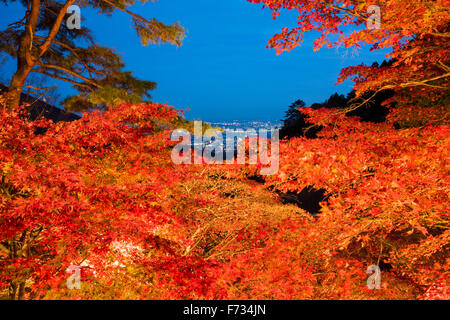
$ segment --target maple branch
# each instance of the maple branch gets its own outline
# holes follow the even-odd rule
[[[39,14],[41,5],[40,0],[34,0],[28,5],[31,6],[31,10],[25,26],[25,30],[24,35],[21,41],[26,42],[27,49],[25,53],[25,60],[28,65],[33,65],[34,56],[33,58],[32,53],[33,40],[34,32],[38,23],[39,18]]]
[[[329,7],[336,10],[345,12],[349,14],[362,19],[366,21],[368,20],[368,18],[355,11],[348,9],[333,5],[334,4],[325,4],[325,6]]]
[[[431,35],[439,37],[443,37],[450,38],[450,33],[428,33]]]
[[[45,7],[44,5],[44,10],[45,10],[51,13],[56,16],[58,16],[58,13],[50,9],[49,6],[48,2],[44,0],[44,2],[46,5]]]
[[[449,88],[440,86],[428,84],[430,82],[442,79],[450,76],[450,72],[433,78],[420,81],[407,82],[405,83],[394,85],[388,85],[384,86],[379,89],[372,95],[359,104],[355,104],[349,107],[344,109],[343,112],[346,113],[353,111],[361,107],[372,100],[378,93],[385,90],[399,88],[403,88],[419,86],[425,86],[440,89],[447,89]],[[354,101],[358,98],[356,97],[349,101]]]
[[[43,229],[44,228],[40,225],[36,227],[29,232],[28,241],[24,242],[22,246],[21,251],[22,255],[24,255],[24,253],[40,235]]]

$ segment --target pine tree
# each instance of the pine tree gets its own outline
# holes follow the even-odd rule
[[[134,4],[136,0],[80,0],[75,3],[75,0],[56,1],[52,0],[20,0],[25,9],[24,17],[19,17],[17,21],[9,25],[7,29],[0,31],[0,51],[5,52],[17,60],[17,68],[10,82],[7,103],[8,109],[14,109],[19,106],[21,92],[23,87],[39,91],[46,89],[41,87],[26,86],[25,81],[31,73],[37,73],[73,84],[73,87],[79,91],[78,95],[65,99],[63,103],[68,110],[78,111],[121,102],[139,102],[150,98],[148,91],[156,88],[156,83],[138,79],[131,73],[123,70],[124,64],[118,54],[111,49],[95,44],[94,39],[90,30],[81,26],[73,27],[72,13],[67,11],[72,5],[77,4],[81,9],[89,7],[97,10],[99,14],[104,14],[111,16],[114,11],[118,10],[130,15],[135,29],[143,45],[154,43],[168,43],[180,46],[186,32],[178,23],[167,25],[155,19],[149,20],[127,9]],[[1,0],[6,4],[15,0]],[[147,0],[138,0],[143,4]]]

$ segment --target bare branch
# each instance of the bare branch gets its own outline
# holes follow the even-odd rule
[[[326,4],[325,6],[336,10],[345,12],[349,14],[362,19],[366,21],[368,20],[368,18],[362,15],[356,11],[355,11],[348,9],[337,6],[330,4]]]

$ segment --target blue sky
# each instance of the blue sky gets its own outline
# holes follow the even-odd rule
[[[275,22],[271,17],[271,12],[245,0],[161,0],[157,2],[136,5],[131,9],[147,18],[156,18],[167,23],[179,22],[189,31],[182,47],[167,45],[151,45],[145,48],[141,45],[131,25],[129,17],[124,13],[116,12],[113,17],[99,16],[92,10],[82,9],[83,23],[92,30],[99,44],[111,47],[120,52],[128,70],[132,71],[140,78],[158,82],[158,88],[152,93],[154,102],[168,103],[178,108],[191,108],[186,114],[187,119],[202,119],[206,121],[251,120],[265,121],[281,119],[289,105],[297,99],[302,99],[308,104],[322,101],[335,92],[346,93],[351,90],[351,81],[339,86],[334,85],[341,69],[346,66],[383,60],[385,52],[373,53],[364,48],[358,51],[344,49],[321,49],[318,53],[312,50],[314,40],[318,34],[308,34],[302,46],[277,56],[274,50],[266,48],[268,39],[283,27],[296,25],[295,12],[284,12]],[[2,28],[24,14],[18,4],[6,7],[2,4],[0,28]],[[68,90],[66,86],[62,86],[63,97]],[[12,70],[12,64],[5,69]]]

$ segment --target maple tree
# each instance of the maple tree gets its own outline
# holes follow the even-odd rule
[[[392,111],[384,123],[363,122],[331,109],[291,108],[287,120],[305,119],[320,129],[312,140],[302,136],[282,141],[278,152],[280,170],[272,176],[261,176],[261,163],[225,166],[216,164],[174,165],[170,155],[175,142],[170,140],[170,129],[180,124],[189,127],[179,111],[170,106],[152,103],[110,105],[106,110],[86,112],[81,119],[68,123],[43,120],[30,121],[21,109],[9,109],[6,100],[0,96],[0,296],[12,299],[448,299],[450,290],[449,225],[449,126],[445,119],[446,107],[425,102],[404,105]],[[398,55],[395,63],[372,67],[377,73],[364,75],[366,67],[343,71],[351,75],[356,69],[363,77],[355,79],[357,93],[396,84],[394,89],[403,88],[399,81],[421,81],[421,85],[406,88],[420,92],[422,87],[429,87],[429,96],[442,102],[446,77],[430,82],[426,78],[443,76],[442,70],[431,65],[422,66],[415,80],[402,73],[407,48],[432,37],[437,43],[447,35],[440,21],[448,14],[441,9],[445,1],[426,1],[427,9],[412,11],[411,16],[421,16],[424,10],[436,27],[429,30],[426,19],[414,29],[414,40],[403,30],[360,31],[336,41],[348,45],[367,40],[377,46],[390,45]],[[283,8],[300,9],[300,29],[286,30],[270,42],[284,50],[296,45],[302,32],[316,29],[326,34],[316,44],[326,43],[326,36],[339,31],[339,26],[350,24],[360,25],[364,19],[358,16],[369,2],[337,1],[266,1],[265,4],[276,11]],[[298,194],[307,189],[325,190],[320,213],[311,214],[292,204],[283,204],[278,195],[284,193]],[[81,267],[82,286],[79,291],[66,288],[67,270],[72,264]],[[371,290],[366,286],[367,266],[380,266],[382,273],[381,290]],[[393,123],[401,120],[406,123],[403,128],[395,129]],[[384,68],[391,68],[392,78],[384,78]],[[397,26],[387,15],[385,25]],[[394,9],[398,1],[383,1]],[[443,54],[437,48],[428,59]],[[414,95],[400,90],[397,97]],[[440,112],[427,113],[429,107]],[[402,5],[412,10],[417,5]],[[416,58],[424,54],[419,48]]]
[[[369,91],[376,93],[383,90],[391,89],[397,92],[396,101],[407,106],[416,106],[426,98],[436,107],[443,106],[448,108],[448,100],[450,69],[449,53],[450,49],[448,38],[450,37],[449,22],[450,14],[448,8],[450,4],[448,0],[407,1],[397,0],[371,1],[333,0],[247,0],[253,3],[262,3],[273,11],[274,20],[284,9],[298,11],[297,25],[292,27],[284,27],[281,32],[270,39],[268,47],[277,49],[277,53],[291,50],[301,44],[305,32],[316,31],[321,34],[315,42],[315,51],[324,46],[359,47],[367,43],[372,51],[388,48],[392,50],[386,57],[393,60],[392,64],[381,66],[368,66],[364,64],[343,68],[337,83],[341,83],[350,77],[354,82],[357,98]],[[373,13],[367,10],[373,5],[377,5],[381,12],[381,26],[378,30],[364,26],[371,18]],[[442,115],[439,121],[448,120],[448,112]],[[351,33],[346,32],[349,25],[355,27]],[[352,108],[357,108],[362,103],[356,103]],[[435,112],[433,107],[429,113]]]

